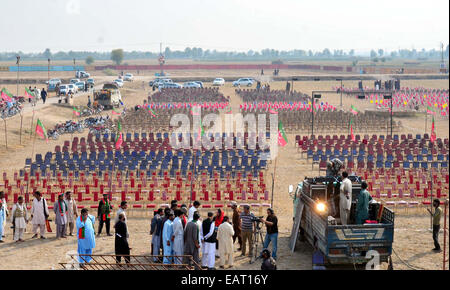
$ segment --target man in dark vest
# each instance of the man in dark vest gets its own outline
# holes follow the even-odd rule
[[[202,226],[203,237],[202,238],[203,250],[202,263],[202,267],[207,268],[214,271],[215,261],[216,243],[217,239],[216,238],[217,234],[215,230],[215,224],[213,221],[213,212],[208,212],[208,218],[203,221]]]
[[[98,211],[99,226],[98,231],[98,237],[101,233],[103,228],[103,224],[106,224],[106,228],[107,236],[112,236],[110,233],[110,214],[112,207],[109,200],[108,199],[108,194],[103,194],[103,199],[99,202]]]
[[[127,236],[128,236],[127,226],[125,222],[125,215],[122,213],[120,213],[118,222],[115,225],[115,245],[116,263],[121,263],[121,259],[123,255],[124,258],[126,263],[130,263],[130,248],[128,242]]]

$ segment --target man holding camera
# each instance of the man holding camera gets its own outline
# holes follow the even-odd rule
[[[262,222],[266,225],[266,230],[267,230],[263,246],[264,249],[267,249],[270,243],[272,243],[272,255],[273,259],[277,259],[276,255],[277,251],[278,228],[278,220],[274,213],[274,211],[272,208],[268,208],[267,213],[268,215],[266,219],[262,218],[259,220]]]

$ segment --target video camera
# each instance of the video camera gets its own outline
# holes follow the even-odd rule
[[[261,219],[265,217],[263,216],[258,216],[258,217],[253,214],[251,214],[251,221],[256,223],[256,229],[260,229],[261,227],[260,222],[261,224]]]

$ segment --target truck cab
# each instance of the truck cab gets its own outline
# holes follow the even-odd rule
[[[99,105],[101,105],[105,107],[106,108],[110,108],[117,107],[120,105],[121,99],[122,101],[120,91],[118,87],[115,83],[106,83],[105,85],[104,83],[102,90],[96,91],[94,93],[94,101],[97,101]]]
[[[323,177],[307,178],[297,186],[294,193],[292,186],[289,193],[294,200],[295,207],[295,216],[290,245],[293,252],[298,240],[305,241],[323,256],[326,265],[364,265],[376,256],[380,263],[389,261],[392,251],[392,246],[394,235],[394,212],[376,201],[369,203],[369,219],[362,225],[355,225],[355,212],[358,195],[361,190],[361,179],[357,176],[348,176],[352,183],[352,202],[349,225],[341,225],[339,214],[340,178],[330,177]]]

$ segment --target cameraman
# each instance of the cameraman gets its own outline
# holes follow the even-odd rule
[[[266,226],[267,233],[266,234],[263,246],[264,249],[267,249],[270,243],[272,242],[272,255],[273,259],[277,259],[276,255],[277,251],[278,228],[278,220],[274,213],[274,211],[272,208],[268,208],[267,211],[267,219],[261,218],[260,221],[264,223]]]
[[[241,224],[241,230],[242,244],[241,246],[242,252],[241,256],[245,256],[246,252],[246,247],[247,241],[248,239],[249,249],[249,255],[247,256],[251,257],[253,250],[253,239],[252,235],[254,231],[254,216],[250,211],[250,206],[248,205],[244,205],[244,210],[245,211],[240,214]]]

